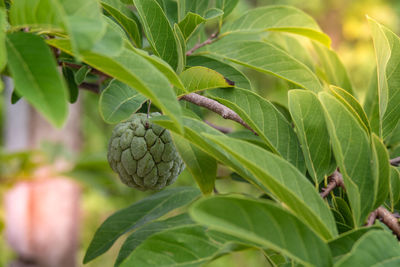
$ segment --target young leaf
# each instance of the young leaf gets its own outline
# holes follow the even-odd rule
[[[346,254],[350,252],[354,244],[364,235],[370,231],[380,229],[377,227],[362,227],[345,233],[339,236],[332,240],[330,240],[328,244],[332,254],[332,257],[339,257]]]
[[[316,95],[311,92],[303,90],[291,90],[289,93],[289,109],[295,125],[305,160],[308,172],[314,180],[315,184],[317,185],[324,179],[325,175],[328,175],[332,173],[336,167],[329,138],[329,134],[325,124],[325,120],[322,107]]]
[[[215,159],[192,144],[179,135],[173,133],[173,137],[174,143],[186,166],[186,167],[195,179],[197,183],[203,194],[207,195],[212,193],[217,173],[217,163]]]
[[[204,18],[197,14],[190,12],[186,14],[185,18],[181,21],[180,21],[178,25],[182,32],[185,39],[186,40],[188,40],[193,32],[195,31],[200,24],[206,21]]]
[[[322,87],[316,75],[305,65],[294,58],[284,51],[267,42],[236,40],[231,42],[228,38],[226,38],[214,43],[208,47],[209,51],[204,53],[210,53],[216,56],[222,57],[236,63],[256,70],[262,72],[272,74],[278,77],[289,81],[301,87],[317,92],[321,91]]]
[[[154,53],[170,64],[173,69],[176,69],[178,66],[178,51],[179,47],[176,40],[173,29],[171,27],[165,14],[159,5],[155,0],[132,0],[142,20],[143,25],[146,36],[149,42],[153,49]]]
[[[215,144],[222,148],[238,160],[268,189],[270,193],[286,206],[289,210],[312,229],[323,239],[329,239],[337,235],[336,225],[333,217],[329,209],[308,179],[287,161],[253,144],[224,136],[216,136],[208,134],[203,134],[206,138],[215,142]]]
[[[222,28],[222,36],[232,33],[239,32],[252,32],[275,31],[287,32],[301,35],[317,41],[329,47],[331,42],[329,37],[323,33],[313,18],[302,11],[296,8],[288,6],[268,6],[266,7],[261,7],[250,10],[234,21]]]
[[[112,57],[87,51],[83,53],[81,53],[83,61],[87,64],[125,83],[139,92],[148,98],[166,114],[170,116],[175,121],[175,125],[180,130],[180,118],[181,110],[175,94],[169,82],[162,73],[144,58],[130,49],[125,47],[118,56]],[[51,39],[46,41],[51,45],[67,53],[72,55],[73,53],[67,40],[59,39]]]
[[[239,0],[217,0],[216,3],[216,7],[220,9],[224,12],[224,18],[228,16],[234,9],[239,2]]]
[[[400,39],[392,31],[370,18],[368,18],[369,23],[372,33],[374,44],[377,61],[377,73],[378,81],[377,85],[379,106],[380,130],[380,136],[386,138],[393,131],[400,119],[400,105],[397,105],[400,101],[399,85],[400,67],[398,63],[398,59],[400,55]]]
[[[105,11],[107,11],[123,28],[137,47],[141,47],[142,43],[141,26],[139,21],[134,12],[130,10],[118,0],[101,0],[101,4]]]
[[[102,92],[99,101],[99,107],[100,113],[103,119],[108,123],[117,123],[127,119],[140,108],[146,100],[146,97],[145,97],[134,89],[123,83],[117,80],[112,80],[109,84],[106,89]]]
[[[188,225],[195,225],[194,221],[190,218],[188,214],[184,213],[186,214],[182,214],[160,221],[155,221],[146,225],[129,235],[122,246],[119,252],[118,257],[115,263],[115,267],[119,266],[137,247],[149,237],[157,233],[162,232],[166,230],[177,228]]]
[[[232,87],[234,85],[222,75],[214,70],[204,67],[200,66],[196,66],[187,69],[180,74],[180,78],[185,87],[187,92],[193,92],[211,89]]]
[[[7,60],[6,43],[6,27],[7,21],[6,12],[4,8],[2,7],[0,7],[0,73],[5,68]]]
[[[318,56],[320,64],[328,80],[326,81],[328,84],[335,85],[344,89],[349,93],[353,94],[352,86],[346,70],[343,64],[340,60],[336,52],[331,49],[316,42],[312,42],[314,49]]]
[[[75,103],[78,97],[79,93],[79,89],[77,84],[75,80],[75,76],[73,71],[72,69],[65,65],[62,66],[62,71],[63,75],[68,87],[69,91],[69,102],[71,103]]]
[[[396,168],[392,166],[390,168],[390,182],[389,187],[390,185],[389,192],[389,198],[391,210],[393,213],[394,209],[394,206],[399,202],[400,198],[400,171]]]
[[[67,100],[67,89],[65,84],[57,70],[57,66],[52,53],[49,48],[41,37],[28,33],[20,32],[16,32],[7,35],[6,43],[8,62],[8,66],[14,80],[16,89],[19,95],[23,97],[29,102],[46,118],[57,127],[61,127],[67,116],[68,111]]]
[[[286,159],[304,173],[306,168],[303,155],[296,135],[292,127],[282,114],[268,101],[251,91],[237,88],[232,89],[219,89],[206,92],[213,98],[232,109],[251,127],[252,127],[263,140],[270,149],[270,150]]]
[[[186,65],[186,42],[183,34],[181,30],[178,25],[179,24],[174,24],[174,28],[173,29],[177,43],[178,47],[178,62],[176,70],[177,73],[180,74],[182,72]]]
[[[234,67],[228,64],[217,59],[205,56],[197,55],[188,57],[187,61],[187,65],[192,67],[197,66],[201,66],[206,67],[212,69],[221,74],[226,78],[234,82],[236,87],[252,90],[250,82],[246,76],[240,71]]]
[[[362,236],[354,245],[351,251],[345,256],[335,265],[336,267],[355,266],[398,266],[400,263],[400,248],[399,244],[394,235],[386,231],[376,230],[367,233]]]
[[[350,112],[342,102],[327,93],[323,92],[318,96],[324,108],[325,118],[332,143],[335,158],[340,168],[340,172],[342,173],[346,189],[350,202],[354,218],[355,225],[362,225],[374,205],[376,192],[376,182],[374,173],[371,166],[372,158],[372,150],[369,136],[364,129],[359,123],[354,114]]]
[[[332,261],[331,254],[326,243],[307,226],[295,216],[277,205],[269,201],[258,200],[235,196],[218,196],[201,200],[195,203],[192,207],[190,213],[194,220],[200,223],[227,234],[258,244],[263,247],[273,249],[305,265],[316,266],[332,266]]]
[[[374,184],[377,186],[375,193],[376,192],[374,209],[377,208],[384,203],[388,196],[390,188],[390,168],[389,157],[388,152],[384,144],[377,135],[373,134],[372,136],[373,152],[373,158],[374,162],[372,165],[375,172],[375,179],[378,181]]]
[[[91,69],[89,66],[85,65],[83,65],[83,66],[79,68],[79,70],[75,73],[74,77],[76,84],[80,85],[85,80],[87,75],[90,73]]]
[[[204,16],[206,20],[212,20],[219,17],[222,17],[224,13],[221,9],[215,8],[211,8],[206,11]]]
[[[86,263],[106,252],[119,237],[130,230],[136,229],[160,217],[177,208],[184,206],[188,204],[198,197],[200,193],[198,189],[191,187],[180,187],[174,188],[166,189],[142,200],[130,206],[115,213],[105,220],[104,222],[96,232],[88,248],[83,262]]]

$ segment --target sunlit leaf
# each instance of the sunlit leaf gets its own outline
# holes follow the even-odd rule
[[[7,21],[6,12],[4,8],[0,7],[0,72],[3,70],[6,65],[7,60],[6,45],[6,25]]]
[[[377,135],[373,134],[372,139],[374,158],[373,169],[375,172],[375,179],[377,180],[376,185],[377,187],[376,192],[375,203],[374,208],[377,208],[384,203],[388,196],[390,188],[390,170],[389,157],[387,149],[382,141]]]
[[[224,12],[224,17],[227,17],[234,9],[239,2],[239,0],[217,0],[216,3],[216,7],[220,9]]]
[[[190,12],[186,14],[185,18],[181,21],[180,21],[178,25],[182,32],[185,38],[186,41],[196,29],[199,25],[205,21],[205,19],[199,15],[191,12]]]

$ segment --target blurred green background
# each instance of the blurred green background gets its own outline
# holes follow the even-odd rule
[[[95,231],[110,214],[142,198],[148,194],[125,187],[111,171],[106,161],[106,153],[107,143],[113,126],[104,124],[99,114],[97,106],[98,95],[85,91],[81,91],[81,98],[84,108],[81,119],[81,129],[83,145],[82,151],[77,155],[63,147],[53,143],[43,143],[38,150],[13,154],[6,153],[3,148],[4,140],[0,139],[0,195],[4,194],[16,181],[29,179],[29,175],[34,168],[42,164],[51,164],[55,158],[63,157],[74,166],[66,175],[77,181],[83,189],[82,202],[82,222],[80,238],[79,262],[81,262],[85,251]],[[254,7],[274,4],[284,4],[293,5],[305,11],[317,20],[321,27],[332,39],[332,47],[337,52],[347,69],[358,99],[362,102],[375,64],[375,59],[371,37],[366,18],[367,15],[386,25],[396,33],[400,34],[400,1],[390,0],[312,0],[305,1],[295,0],[246,0],[242,0],[228,19],[233,19],[249,9]],[[269,99],[285,105],[287,88],[285,83],[273,77],[252,71],[244,70],[249,77],[255,90]],[[267,260],[257,250],[249,250],[243,252],[227,255],[207,265],[208,267],[227,266],[268,266]],[[217,187],[220,192],[245,192],[251,194],[258,194],[257,190],[244,183],[233,180],[227,177],[228,172],[222,168],[219,172],[221,178],[217,182]],[[91,267],[98,266],[112,266],[123,239],[115,244],[110,251],[87,265]],[[16,256],[7,245],[4,238],[0,238],[0,266],[4,266]],[[173,186],[193,185],[194,181],[186,170]],[[4,91],[0,96],[0,130],[4,132],[5,102]],[[0,236],[4,237],[4,211],[2,199],[0,197]],[[209,114],[209,120],[231,127],[238,127]]]

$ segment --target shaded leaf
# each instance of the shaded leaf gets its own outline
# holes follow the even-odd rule
[[[295,166],[302,172],[305,172],[304,158],[296,135],[292,127],[283,115],[268,101],[251,91],[237,88],[232,89],[220,89],[208,91],[208,95],[235,111],[250,127],[256,131],[270,149],[270,150],[286,159]]]
[[[23,97],[29,102],[47,119],[57,127],[61,127],[67,116],[68,111],[67,100],[67,88],[58,71],[57,66],[52,53],[49,48],[41,37],[28,33],[20,32],[16,32],[7,35],[6,44],[7,48],[8,66],[14,80],[16,89],[19,95]]]
[[[178,1],[174,0],[157,0],[158,4],[160,5],[167,17],[171,25],[173,25],[178,22]]]
[[[5,68],[7,61],[6,42],[6,33],[7,17],[6,12],[4,8],[0,6],[0,72]]]
[[[305,176],[298,171],[295,167],[285,160],[253,144],[224,136],[218,136],[207,134],[202,134],[207,138],[214,141],[216,145],[220,146],[242,163],[265,187],[295,215],[312,229],[323,239],[328,239],[337,235],[336,225],[333,217],[328,207],[312,185]]]
[[[268,6],[252,9],[250,10],[237,19],[222,28],[222,35],[224,35],[236,32],[251,32],[274,31],[282,31],[301,35],[317,41],[329,47],[331,42],[329,37],[323,33],[313,18],[302,11],[296,8],[289,6]]]
[[[14,89],[11,96],[11,104],[14,104],[18,102],[21,98],[21,96],[17,93],[18,92]]]
[[[178,74],[182,72],[186,65],[186,42],[183,34],[178,25],[179,24],[174,24],[174,28],[173,28],[175,36],[177,41],[178,49],[178,65],[176,69],[176,71]]]
[[[224,12],[221,9],[217,8],[211,8],[207,10],[204,16],[206,20],[212,20],[219,17],[223,16]]]
[[[150,222],[175,209],[188,204],[198,197],[200,193],[198,189],[191,187],[180,187],[174,188],[166,189],[142,200],[130,206],[115,213],[106,219],[101,226],[97,230],[86,252],[84,263],[88,262],[102,254],[109,249],[116,240],[122,235],[128,231],[138,228]]]
[[[220,9],[224,12],[224,18],[228,16],[234,9],[239,2],[239,0],[217,0],[216,3],[216,7]]]
[[[185,40],[189,39],[189,38],[191,35],[197,28],[200,24],[206,21],[204,18],[197,14],[190,12],[188,13],[187,13],[184,19],[180,21],[178,25],[182,32],[185,39]]]
[[[290,55],[285,51],[280,49],[269,43],[256,41],[246,41],[238,39],[232,42],[227,39],[222,39],[221,41],[215,42],[208,47],[210,53],[229,60],[233,62],[256,70],[262,72],[272,74],[278,77],[289,81],[301,87],[317,92],[322,90],[322,86],[317,77],[308,67]]]
[[[99,101],[99,107],[100,113],[103,119],[108,123],[117,123],[127,119],[134,113],[141,108],[141,107],[146,100],[146,97],[141,94],[134,89],[123,83],[117,80],[112,80],[109,84],[102,92]]]
[[[192,144],[179,135],[173,133],[173,139],[177,150],[185,163],[186,167],[195,179],[197,183],[203,194],[207,195],[212,193],[217,173],[217,163],[215,159]]]
[[[392,166],[390,168],[390,182],[389,187],[390,185],[389,193],[389,197],[391,209],[392,212],[394,212],[394,207],[400,200],[400,171],[396,168]]]
[[[89,66],[85,65],[82,65],[75,74],[74,77],[76,84],[80,85],[85,80],[87,75],[90,73],[91,69]]]
[[[234,82],[236,87],[252,90],[250,82],[246,76],[240,71],[227,63],[221,61],[217,59],[199,55],[198,55],[188,57],[187,61],[187,65],[192,67],[197,66],[203,66],[212,69],[221,74],[229,80]]]
[[[377,182],[375,183],[376,187],[376,192],[374,209],[377,208],[384,203],[388,196],[390,188],[390,170],[389,155],[387,150],[385,146],[382,141],[377,135],[373,134],[372,139],[374,158],[373,169],[375,172],[375,178]]]
[[[171,27],[165,14],[161,8],[155,0],[132,0],[142,20],[143,25],[146,36],[149,42],[153,49],[154,53],[170,64],[173,69],[176,69],[178,66],[178,51],[179,47],[175,38],[173,30]]]
[[[71,103],[75,103],[78,97],[79,93],[79,89],[77,84],[75,80],[75,76],[73,71],[72,69],[65,65],[62,66],[62,71],[63,75],[68,87],[69,91],[69,102]]]
[[[308,172],[312,177],[317,186],[324,178],[325,176],[331,174],[335,168],[335,161],[333,155],[329,138],[329,134],[325,124],[325,120],[322,107],[316,95],[312,92],[301,90],[291,90],[289,93],[289,109],[295,125],[303,153]]]
[[[332,258],[327,244],[309,228],[295,216],[277,205],[269,201],[264,201],[241,197],[227,196],[218,196],[201,200],[195,203],[192,207],[190,213],[194,220],[199,222],[219,231],[256,243],[265,248],[271,248],[306,265],[323,266],[332,266]],[[290,231],[290,235],[286,234]]]
[[[189,12],[196,13],[202,16],[204,16],[205,13],[208,8],[210,0],[180,0],[179,5],[180,3],[180,8],[181,18],[182,18]]]

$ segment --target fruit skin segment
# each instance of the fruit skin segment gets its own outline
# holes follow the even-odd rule
[[[159,190],[175,182],[178,176],[183,170],[185,166],[181,158],[174,145],[169,131],[149,121],[149,117],[159,116],[159,113],[152,113],[148,115],[143,113],[134,114],[128,121],[117,124],[113,131],[109,142],[107,159],[113,171],[119,174],[121,181],[129,187],[133,187],[142,191],[151,190]]]

